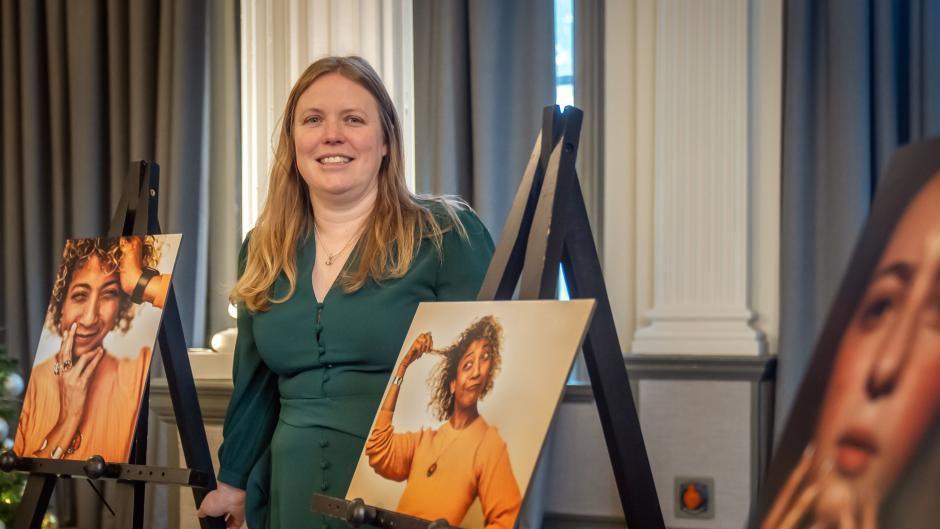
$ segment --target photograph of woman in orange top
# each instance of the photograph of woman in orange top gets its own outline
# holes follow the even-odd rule
[[[518,515],[522,498],[510,461],[506,443],[497,431],[479,413],[478,404],[492,389],[501,364],[502,328],[494,316],[484,316],[472,323],[449,348],[434,351],[431,333],[426,332],[418,336],[400,363],[381,407],[365,449],[371,467],[380,475],[392,481],[408,481],[395,511],[430,520],[445,518],[452,526],[459,526],[471,505],[479,497],[486,528],[512,529]],[[433,391],[429,407],[438,419],[446,422],[436,430],[424,429],[418,432],[395,433],[392,423],[401,385],[411,364],[426,353],[439,354],[441,358],[429,381]]]
[[[159,324],[159,316],[151,311],[140,326],[135,321],[143,303],[162,310],[170,283],[171,273],[162,274],[155,268],[161,260],[161,253],[168,253],[171,270],[180,236],[148,236],[142,237],[84,239],[67,241],[54,285],[36,360],[32,370],[15,436],[14,453],[26,457],[81,460],[100,454],[106,461],[127,462]],[[55,343],[57,334],[57,350],[47,355],[42,352],[43,344]],[[112,351],[107,344],[121,342],[127,350]]]

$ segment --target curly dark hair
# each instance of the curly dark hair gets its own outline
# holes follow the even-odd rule
[[[101,264],[102,270],[109,274],[118,274],[121,254],[120,238],[68,239],[63,252],[62,261],[56,276],[46,317],[47,327],[58,335],[63,306],[73,274],[87,262],[92,256],[96,256]],[[122,333],[127,331],[135,315],[134,307],[128,295],[121,291],[116,326]],[[154,236],[144,236],[142,248],[142,266],[154,268],[159,261],[160,255],[159,243]]]
[[[432,388],[432,396],[428,407],[437,419],[443,421],[449,420],[454,411],[454,395],[450,390],[450,385],[457,377],[457,373],[460,362],[470,344],[479,339],[485,339],[491,347],[492,361],[489,377],[481,393],[481,399],[487,395],[493,386],[493,382],[501,367],[501,353],[503,328],[493,315],[488,315],[475,320],[458,338],[456,342],[449,347],[438,352],[444,357],[433,370],[428,382]]]

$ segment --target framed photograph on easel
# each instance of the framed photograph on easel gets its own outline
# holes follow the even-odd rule
[[[450,525],[471,529],[490,527],[512,529],[576,353],[586,332],[594,306],[594,300],[531,301],[423,303],[419,306],[357,467],[346,498],[359,498],[377,507],[428,520],[446,519]]]
[[[13,451],[21,456],[38,458],[84,460],[96,454],[111,462],[128,462],[158,331],[181,239],[181,235],[149,235],[118,238],[73,239],[66,242],[55,281],[16,432]]]

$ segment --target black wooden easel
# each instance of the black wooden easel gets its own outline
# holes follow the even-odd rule
[[[9,451],[0,456],[0,468],[5,471],[17,470],[30,473],[14,525],[14,529],[39,529],[58,478],[81,477],[116,480],[115,500],[108,508],[116,519],[115,527],[143,529],[145,483],[171,484],[192,487],[197,508],[208,491],[216,488],[216,482],[196,391],[189,362],[186,344],[174,291],[171,285],[166,299],[158,336],[159,345],[187,468],[170,468],[146,466],[149,389],[149,380],[144,392],[128,464],[108,462],[99,456],[94,456],[87,461],[72,461],[19,457]],[[132,163],[125,181],[124,189],[110,226],[108,237],[161,234],[157,215],[159,168],[153,162],[140,161]],[[225,523],[221,518],[201,519],[202,529],[224,529]]]
[[[575,167],[583,113],[577,108],[567,107],[563,115],[556,105],[544,108],[542,130],[524,174],[501,238],[478,296],[479,300],[510,300],[518,283],[518,299],[556,299],[559,265],[563,270],[571,298],[592,298],[596,300],[596,308],[583,345],[583,351],[627,525],[632,528],[664,529],[664,522],[648,459],[599,260]]]
[[[568,107],[563,114],[556,105],[544,108],[542,129],[524,173],[501,237],[478,295],[479,301],[512,300],[518,284],[518,300],[556,299],[559,266],[563,269],[571,298],[592,298],[596,300],[596,309],[583,345],[583,350],[627,525],[632,528],[664,529],[664,522],[648,459],[599,260],[575,167],[583,114],[578,108]],[[366,505],[359,499],[351,501],[313,494],[312,510],[329,516],[346,519],[353,527],[366,523],[381,527],[419,529],[448,526],[442,520],[434,523]]]

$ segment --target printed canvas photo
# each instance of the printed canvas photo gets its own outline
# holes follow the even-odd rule
[[[862,232],[817,344],[759,497],[759,506],[749,525],[753,529],[922,529],[939,527],[940,507],[940,382],[940,139],[904,148],[896,154],[881,181],[872,212]]]
[[[368,504],[429,520],[446,519],[451,525],[466,528],[512,528],[574,359],[584,337],[594,308],[594,300],[532,301],[422,303],[417,310],[346,497],[361,498]]]
[[[110,462],[127,462],[164,306],[180,242],[180,234],[115,238],[74,239],[66,242],[54,283],[15,435],[13,452],[24,457],[83,460],[97,454]]]

